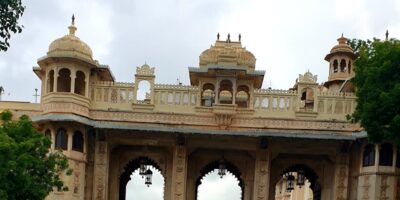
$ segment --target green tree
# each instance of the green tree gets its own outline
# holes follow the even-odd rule
[[[20,33],[22,30],[23,26],[18,24],[18,19],[22,16],[25,9],[25,8],[22,4],[21,0],[0,0],[0,51],[5,51],[9,48],[10,44],[9,45],[9,40],[11,37],[11,33]]]
[[[349,43],[355,50],[358,57],[354,62],[356,75],[354,81],[356,87],[357,105],[354,115],[355,119],[360,122],[362,127],[367,131],[370,142],[380,142],[383,140],[395,141],[400,146],[400,41],[396,39],[391,39],[382,41],[374,38],[373,40],[360,40],[354,39]]]
[[[52,153],[48,151],[51,145],[51,140],[36,130],[32,122],[27,116],[21,116],[18,121],[11,120],[12,116],[11,112],[7,111],[1,113],[0,138],[0,199],[17,200],[43,200],[55,187],[59,190],[67,190],[59,176],[64,173],[67,175],[71,174],[71,170],[68,167],[68,159],[59,151]]]

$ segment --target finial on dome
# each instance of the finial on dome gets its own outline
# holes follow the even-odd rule
[[[77,29],[75,26],[75,17],[73,13],[72,17],[72,21],[70,26],[68,27],[69,31],[69,35],[75,35],[75,33]]]
[[[388,29],[385,34],[385,40],[388,41],[389,34]]]
[[[348,39],[344,37],[342,32],[340,39],[339,37],[337,40],[339,44],[346,44],[347,40]]]

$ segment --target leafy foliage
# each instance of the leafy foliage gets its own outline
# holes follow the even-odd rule
[[[400,41],[396,39],[392,39],[383,41],[376,39],[366,41],[353,39],[349,43],[353,48],[358,56],[354,63],[356,75],[354,80],[356,88],[357,102],[356,110],[353,116],[356,120],[360,122],[362,126],[367,132],[371,142],[380,142],[383,140],[393,140],[400,146]]]
[[[1,0],[0,3],[0,51],[5,51],[9,48],[10,44],[9,45],[9,40],[11,37],[11,32],[14,33],[20,33],[22,30],[23,26],[18,24],[18,19],[22,16],[25,9],[25,8],[22,4],[21,0]]]
[[[67,190],[60,178],[61,173],[68,175],[72,173],[68,166],[68,160],[60,151],[48,153],[51,145],[51,140],[36,130],[31,120],[26,116],[21,116],[18,121],[11,121],[12,114],[9,111],[1,112],[0,141],[0,199],[17,200],[23,199],[38,200],[42,200],[55,188],[62,190]]]

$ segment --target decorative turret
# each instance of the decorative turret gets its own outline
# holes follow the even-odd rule
[[[339,42],[331,49],[330,53],[326,55],[325,60],[330,63],[328,80],[324,85],[331,90],[338,90],[345,81],[351,79],[354,75],[353,62],[356,56],[355,55],[352,48],[347,44],[347,38],[343,37],[343,33],[342,36],[336,40]]]
[[[75,36],[75,33],[77,29],[75,25],[75,17],[72,15],[72,21],[70,26],[68,28],[70,32],[66,35],[53,41],[49,46],[49,50],[46,55],[38,60],[38,63],[40,67],[34,68],[35,73],[42,79],[42,102],[45,112],[55,112],[59,113],[64,112],[71,112],[81,115],[87,115],[90,103],[89,98],[89,78],[91,74],[91,69],[98,68],[98,63],[92,59],[92,51],[88,45]]]

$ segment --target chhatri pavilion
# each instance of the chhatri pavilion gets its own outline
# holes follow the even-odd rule
[[[390,141],[379,144],[369,144],[365,133],[358,123],[347,120],[346,116],[351,115],[356,107],[356,98],[352,81],[355,74],[353,64],[356,55],[343,36],[338,39],[338,43],[325,55],[326,65],[329,69],[328,82],[318,83],[316,76],[309,72],[299,75],[289,90],[262,89],[265,71],[257,70],[255,55],[242,46],[241,39],[233,40],[229,35],[225,40],[218,36],[215,44],[200,54],[198,67],[189,68],[190,85],[156,83],[155,68],[146,64],[136,68],[134,83],[116,82],[110,67],[95,60],[91,48],[76,36],[77,29],[73,20],[68,34],[52,42],[47,53],[38,60],[38,66],[32,69],[41,82],[41,102],[37,103],[0,101],[0,110],[10,110],[17,117],[24,114],[29,115],[43,133],[52,139],[51,151],[61,149],[68,158],[74,173],[70,176],[61,176],[70,190],[52,192],[46,199],[51,200],[126,200],[126,187],[132,173],[137,170],[144,176],[146,184],[151,184],[152,171],[148,167],[158,170],[164,178],[164,200],[196,200],[199,186],[204,176],[214,170],[222,177],[228,172],[234,175],[239,182],[242,200],[300,199],[346,200],[400,199],[400,152]]]

